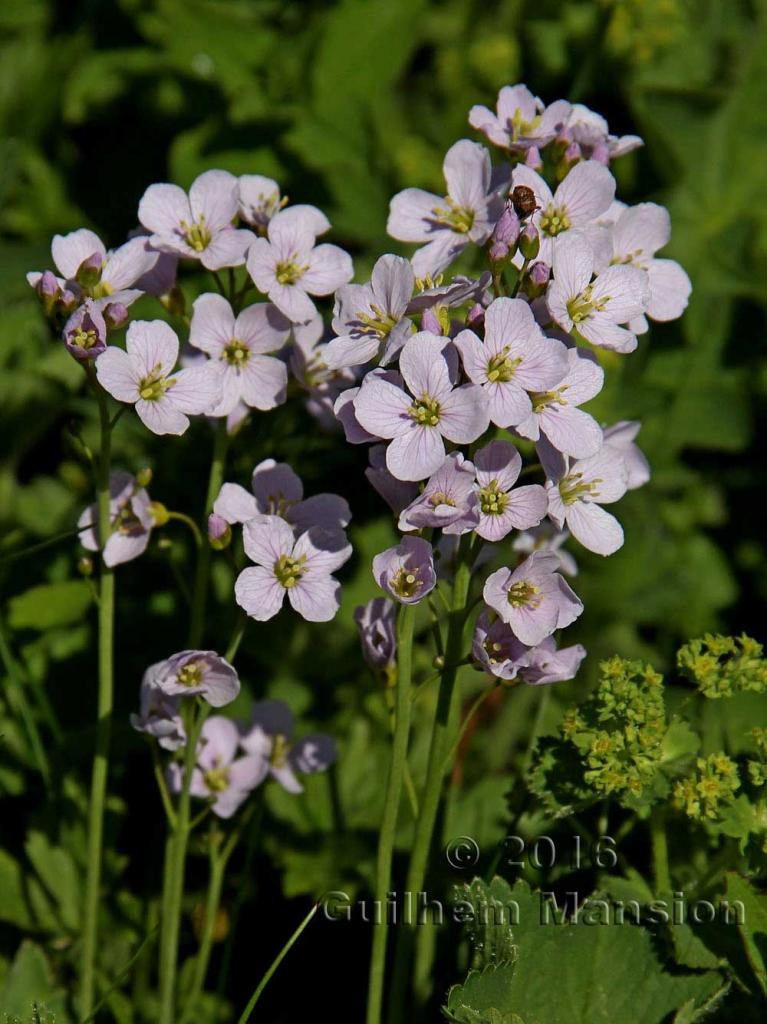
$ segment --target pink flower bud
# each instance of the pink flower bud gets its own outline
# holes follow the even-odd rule
[[[493,263],[501,262],[507,259],[510,253],[509,246],[503,242],[495,241],[492,244],[489,250],[489,258]]]
[[[467,326],[472,328],[476,327],[480,327],[484,325],[485,315],[485,308],[477,302],[468,312],[466,320]]]
[[[55,308],[58,299],[60,295],[60,289],[55,275],[50,271],[45,271],[38,282],[36,290],[41,300],[43,307],[46,316],[50,316]]]
[[[77,282],[87,288],[93,287],[99,282],[103,265],[103,258],[98,252],[94,252],[82,262],[78,268],[76,275]]]
[[[211,547],[215,550],[222,550],[226,548],[231,541],[232,534],[230,524],[221,516],[214,513],[208,517],[208,537]]]
[[[543,169],[543,162],[537,147],[530,147],[527,152],[525,158],[524,164],[537,172]]]
[[[493,241],[504,244],[509,248],[515,244],[519,236],[520,226],[519,218],[511,203],[507,203],[505,208],[498,221],[493,232]]]
[[[544,261],[540,261],[533,264],[529,271],[530,281],[537,287],[545,287],[548,283],[550,275],[550,267]]]
[[[125,305],[119,302],[107,304],[104,310],[104,318],[109,329],[116,329],[121,327],[127,322],[129,314]]]
[[[528,260],[533,260],[537,257],[540,247],[540,242],[538,232],[536,228],[532,223],[528,223],[520,234],[519,243],[519,248],[524,258]]]

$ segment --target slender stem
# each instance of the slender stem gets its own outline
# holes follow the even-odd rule
[[[233,632],[224,656],[227,661],[232,662],[238,651],[246,630],[248,622],[248,616],[243,614],[239,619],[237,624]]]
[[[247,1024],[253,1010],[266,986],[284,958],[298,939],[316,913],[319,908],[319,904],[315,904],[290,938],[283,947],[260,982],[239,1019],[237,1024]]]
[[[522,762],[520,771],[523,776],[526,773],[530,766],[541,729],[547,713],[552,690],[550,686],[544,686],[539,689],[534,691],[536,694],[541,693],[530,733],[528,742]]]
[[[194,965],[194,971],[181,1018],[181,1024],[185,1024],[198,1009],[199,999],[203,991],[214,940],[216,920],[218,913],[225,870],[233,845],[228,845],[228,849],[220,850],[221,833],[214,825],[209,832],[209,880],[198,952]]]
[[[170,827],[174,828],[176,824],[176,815],[169,795],[161,762],[157,747],[154,742],[151,745],[155,778],[157,783],[166,817],[167,822]]]
[[[163,919],[161,923],[160,960],[160,1005],[159,1024],[176,1024],[175,1007],[176,974],[187,846],[190,832],[190,785],[195,762],[199,737],[208,710],[207,705],[202,705],[189,729],[184,761],[183,777],[176,818],[166,861],[163,900]]]
[[[84,531],[91,528],[92,523],[64,533],[40,542],[20,550],[11,552],[0,557],[0,565],[6,565],[25,558],[59,544],[66,540],[72,539],[79,536]]]
[[[375,899],[377,907],[385,907],[390,884],[397,821],[407,757],[412,702],[410,695],[412,672],[412,655],[415,609],[413,605],[400,605],[397,621],[397,689],[396,718],[389,773],[379,840],[376,871]],[[380,920],[374,923],[366,1022],[370,1024],[380,1024],[382,1010],[388,927],[388,915],[384,912]]]
[[[483,690],[477,697],[472,704],[461,725],[456,738],[446,758],[443,771],[447,772],[453,761],[466,731],[473,720],[480,707],[497,688],[499,684],[496,680],[490,687]]]
[[[202,547],[204,543],[204,539],[197,524],[191,517],[183,513],[175,511],[168,511],[168,519],[180,522],[187,526],[192,534],[195,544],[198,549]]]
[[[134,953],[118,973],[110,987],[105,991],[92,1011],[80,1024],[88,1024],[95,1020],[96,1015],[101,1008],[107,1001],[110,995],[119,987],[130,971],[133,966],[141,956],[147,946],[156,934],[157,928],[149,929]]]
[[[668,854],[668,846],[663,811],[655,809],[651,814],[649,821],[651,840],[653,871],[656,893],[657,898],[668,894],[672,892],[672,883],[670,873]]]
[[[190,624],[189,645],[192,649],[199,647],[203,637],[210,570],[211,550],[209,543],[203,543],[199,548],[193,592]],[[209,514],[223,482],[228,441],[225,417],[217,425],[205,504],[205,516]]]
[[[104,809],[106,796],[113,699],[113,658],[115,579],[112,569],[105,565],[102,558],[100,573],[98,613],[99,627],[98,654],[98,686],[96,742],[92,771],[88,824],[87,864],[83,918],[83,937],[80,988],[80,1015],[87,1019],[93,1010],[95,983],[95,964],[98,941],[98,919],[102,864]],[[100,544],[102,551],[111,532],[109,479],[111,455],[111,427],[107,397],[90,371],[89,380],[97,398],[100,424],[100,452],[98,462],[98,528]]]

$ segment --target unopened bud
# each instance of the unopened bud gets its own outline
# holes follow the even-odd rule
[[[214,513],[208,516],[207,532],[210,545],[214,550],[223,550],[230,545],[232,537],[231,525],[220,515]]]
[[[581,160],[582,154],[580,145],[574,141],[566,148],[563,159],[567,167],[571,167],[572,166]]]
[[[36,289],[41,301],[45,315],[50,316],[55,308],[57,301],[60,296],[60,289],[55,275],[50,271],[44,271],[37,285]]]
[[[148,509],[154,521],[155,525],[159,527],[164,525],[168,522],[170,517],[169,512],[165,505],[160,502],[153,501],[149,504]]]
[[[430,308],[423,311],[421,322],[421,329],[437,335],[442,335],[442,326],[435,310]]]
[[[525,165],[537,172],[543,169],[543,162],[537,147],[530,147],[527,151],[525,159]]]
[[[96,285],[100,281],[103,264],[103,257],[97,252],[95,252],[81,262],[76,273],[76,279],[79,284],[86,288],[91,288]]]
[[[510,250],[508,245],[499,241],[494,241],[491,245],[488,253],[490,261],[494,263],[500,263],[506,260],[510,254]]]
[[[144,467],[136,473],[136,482],[139,487],[144,488],[148,487],[151,482],[153,475],[152,471],[150,467]]]
[[[104,318],[109,329],[117,329],[123,326],[127,322],[129,314],[126,306],[119,302],[108,304],[104,310]]]
[[[494,229],[492,237],[494,242],[504,243],[509,248],[515,244],[519,235],[520,229],[520,224],[518,216],[513,203],[507,203]]]
[[[516,185],[512,191],[511,196],[511,201],[515,210],[519,217],[523,219],[528,217],[536,210],[538,206],[535,193],[531,187],[524,185]]]
[[[485,308],[479,303],[475,303],[469,311],[466,320],[467,326],[474,328],[475,327],[481,327],[484,325],[485,315]]]
[[[87,556],[82,556],[78,561],[77,566],[78,572],[84,577],[88,577],[92,576],[94,567],[92,559]]]
[[[540,242],[538,232],[535,226],[529,222],[525,227],[520,235],[519,242],[519,248],[524,258],[528,260],[533,260],[537,257],[540,247]]]
[[[545,287],[548,283],[550,275],[550,268],[548,264],[542,261],[535,262],[528,272],[531,283],[537,287]]]
[[[559,131],[555,139],[555,144],[559,145],[566,148],[573,140],[573,133],[571,129],[564,126],[562,126]]]
[[[176,316],[183,316],[185,312],[185,299],[183,291],[178,285],[174,285],[169,291],[160,297],[160,302],[169,314]]]

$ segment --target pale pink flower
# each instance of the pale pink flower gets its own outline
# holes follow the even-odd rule
[[[405,604],[416,604],[433,589],[436,583],[432,546],[424,539],[406,535],[399,544],[375,556],[372,567],[373,575],[379,586],[398,602]]]
[[[110,474],[109,484],[111,532],[104,547],[102,556],[105,564],[112,567],[137,558],[146,550],[155,521],[151,511],[151,500],[145,488],[139,486],[134,475],[121,471],[115,471]],[[79,539],[84,549],[95,552],[101,549],[98,525],[99,517],[98,505],[94,503],[84,509],[78,520]]]
[[[562,459],[563,465],[546,483],[549,517],[560,530],[566,525],[571,534],[588,550],[606,556],[613,553],[622,546],[624,539],[622,527],[615,517],[600,506],[620,500],[627,488],[627,475],[622,454],[610,445],[604,445],[597,454],[586,459],[574,460]]]
[[[555,101],[547,107],[524,84],[502,87],[497,98],[496,113],[481,105],[472,106],[469,115],[469,124],[486,135],[489,140],[499,147],[521,153],[533,147],[543,147],[554,139],[568,119],[571,109],[570,103],[564,100]]]
[[[475,456],[476,478],[476,491],[479,507],[479,522],[474,531],[484,539],[490,542],[501,541],[512,529],[525,530],[538,525],[546,514],[547,502],[545,491],[540,485],[528,485],[514,488],[522,468],[522,459],[512,443],[496,440],[480,449]]]
[[[528,646],[535,646],[556,630],[571,624],[583,611],[582,603],[557,571],[557,559],[550,555],[535,553],[513,570],[503,567],[489,576],[482,591],[484,599],[511,628],[518,639]]]

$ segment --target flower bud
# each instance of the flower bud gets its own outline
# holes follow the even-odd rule
[[[563,160],[567,168],[568,168],[579,162],[582,156],[581,148],[579,144],[573,141],[567,148],[564,153]]]
[[[37,294],[40,298],[44,312],[46,316],[51,316],[61,293],[56,276],[50,271],[44,271],[36,287]]]
[[[214,513],[208,516],[207,532],[210,545],[214,550],[223,550],[230,545],[232,537],[232,533],[230,525],[223,517]]]
[[[533,260],[537,257],[540,247],[540,242],[538,232],[536,228],[532,223],[528,223],[525,227],[520,235],[519,242],[519,248],[524,258],[528,260]]]
[[[491,244],[488,255],[491,262],[496,263],[500,263],[508,259],[510,252],[509,246],[502,242],[496,241]]]
[[[144,467],[137,472],[135,477],[137,486],[141,488],[147,488],[151,482],[153,474],[150,467]]]
[[[84,577],[90,577],[93,573],[94,566],[93,565],[93,560],[87,556],[82,556],[78,561],[77,566],[78,572]]]
[[[185,299],[183,291],[178,285],[174,285],[168,292],[160,296],[160,302],[169,314],[176,316],[183,316],[185,312]]]
[[[80,300],[79,294],[68,288],[64,288],[61,292],[58,302],[58,306],[62,313],[66,315],[70,314],[77,306]]]
[[[573,133],[571,129],[563,125],[560,129],[554,141],[555,144],[567,148],[573,140]]]
[[[537,172],[543,169],[543,162],[537,147],[530,147],[527,152],[525,158],[525,165]]]
[[[160,502],[153,501],[148,505],[148,510],[154,521],[154,524],[159,527],[164,525],[168,522],[170,517],[169,512],[165,505]]]
[[[437,335],[442,335],[442,327],[436,312],[430,308],[423,311],[421,322],[421,329]]]
[[[129,314],[125,305],[119,302],[108,304],[104,310],[104,318],[109,329],[116,329],[121,327],[127,322]]]
[[[467,326],[472,328],[477,327],[481,327],[484,325],[485,315],[485,308],[479,303],[475,303],[469,311],[466,320]]]
[[[531,266],[526,274],[525,291],[529,298],[536,298],[542,294],[548,285],[550,274],[550,267],[544,261],[538,261]]]
[[[92,288],[100,281],[103,264],[103,257],[97,252],[95,252],[81,262],[76,273],[76,279],[79,284],[86,288]]]
[[[443,655],[435,655],[433,659],[432,664],[433,668],[439,670],[445,667],[445,659]]]
[[[494,242],[504,243],[509,248],[516,244],[520,230],[520,224],[519,219],[513,203],[507,203],[495,227],[492,236]]]

